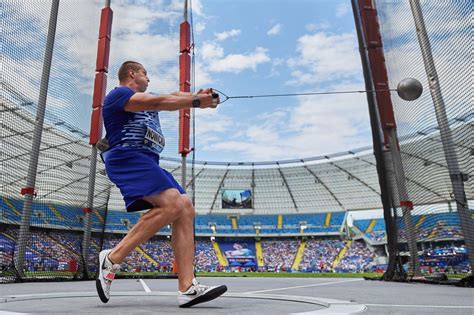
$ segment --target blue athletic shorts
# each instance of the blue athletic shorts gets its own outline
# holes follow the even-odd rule
[[[186,193],[183,189],[169,172],[161,168],[159,164],[159,156],[156,154],[146,149],[133,147],[114,147],[103,154],[107,174],[109,178],[120,190],[124,200],[128,212],[150,209],[153,206],[141,198],[158,194],[168,189],[175,188],[182,194]]]

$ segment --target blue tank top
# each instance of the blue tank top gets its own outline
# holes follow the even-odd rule
[[[128,112],[124,110],[125,103],[136,93],[128,87],[122,86],[114,89],[108,93],[104,100],[103,111],[103,118],[106,131],[106,137],[109,143],[110,148],[118,146],[127,147],[137,147],[147,149],[159,155],[163,151],[165,143],[165,139],[162,132],[158,112],[154,111]]]

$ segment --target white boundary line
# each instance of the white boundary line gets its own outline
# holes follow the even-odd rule
[[[145,292],[149,293],[152,292],[148,286],[143,279],[139,279],[140,283],[142,284],[143,288],[145,291]]]
[[[350,280],[340,281],[334,282],[330,282],[322,283],[307,285],[297,286],[280,288],[264,290],[254,291],[244,292],[244,294],[251,294],[276,291],[282,290],[286,290],[300,288],[311,287],[328,285],[344,283],[359,281],[364,281],[364,279],[352,279]]]
[[[368,308],[365,305],[347,301],[323,298],[318,298],[303,296],[280,295],[264,294],[253,294],[253,295],[238,293],[226,293],[221,298],[253,299],[262,300],[272,300],[307,303],[324,307],[318,310],[300,313],[291,313],[295,315],[325,315],[348,314],[356,314],[364,311]],[[62,298],[81,298],[90,297],[97,298],[97,292],[71,292],[69,293],[51,293],[33,294],[4,296],[0,296],[0,306],[4,303],[22,302],[38,300]],[[128,292],[120,291],[113,294],[114,297],[147,296],[176,296],[176,292],[148,292],[136,291]],[[27,315],[24,313],[14,313],[10,315]]]
[[[469,305],[463,306],[456,306],[436,305],[408,305],[388,304],[368,304],[364,303],[364,305],[369,306],[373,306],[392,307],[403,307],[422,308],[442,308],[461,309],[474,309],[474,306],[467,306]]]

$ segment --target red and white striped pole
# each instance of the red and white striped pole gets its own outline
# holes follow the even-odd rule
[[[409,274],[412,276],[420,276],[421,274],[417,250],[416,235],[416,227],[413,222],[411,214],[413,207],[413,203],[409,199],[401,156],[392,101],[388,89],[388,76],[383,49],[383,45],[376,8],[373,0],[357,0],[361,21],[361,25],[365,51],[367,55],[370,71],[370,75],[373,81],[373,89],[378,90],[375,94],[375,98],[379,115],[379,119],[384,138],[384,155],[387,161],[392,161],[386,165],[392,168],[393,172],[387,172],[393,187],[391,186],[393,206],[401,208],[407,232],[407,240],[410,253],[410,263]]]
[[[179,89],[183,92],[190,92],[190,88],[191,84],[190,80],[191,74],[191,60],[190,53],[191,49],[190,36],[190,25],[187,20],[187,0],[185,0],[184,16],[184,20],[180,25],[180,45],[179,68]],[[179,152],[182,157],[182,187],[186,188],[186,158],[191,150],[190,145],[190,109],[184,109],[179,111]]]
[[[96,145],[102,136],[103,119],[102,118],[102,107],[105,96],[107,81],[111,35],[113,12],[110,7],[110,0],[105,0],[105,6],[101,12],[98,41],[98,46],[96,64],[96,73],[94,85],[93,96],[90,133],[90,137],[89,142],[92,146],[91,151],[91,159],[89,173],[88,196],[86,206],[83,210],[84,214],[84,234],[82,250],[83,261],[87,264],[89,256],[89,251],[91,239],[91,230],[92,222],[91,217],[93,208],[97,160],[97,149]],[[84,277],[88,277],[87,270],[87,266],[83,266]]]
[[[179,50],[180,54],[179,59],[179,90],[183,92],[190,92],[191,82],[191,59],[190,54],[191,50],[190,33],[190,25],[187,19],[188,14],[187,5],[188,0],[184,0],[184,16],[183,21],[180,25],[180,46]],[[182,175],[181,186],[186,190],[186,157],[191,152],[190,143],[190,109],[183,109],[179,111],[179,143],[178,150],[182,158],[182,168],[181,166]],[[176,259],[173,264],[173,273],[178,273]]]

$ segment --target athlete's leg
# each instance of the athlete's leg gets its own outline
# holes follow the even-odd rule
[[[192,283],[194,276],[194,259],[195,253],[193,228],[195,211],[191,201],[186,195],[182,195],[183,205],[184,203],[184,209],[181,215],[173,222],[172,229],[172,245],[177,263],[179,279],[179,291],[185,292]]]
[[[142,216],[118,245],[113,248],[108,257],[114,264],[120,264],[130,252],[132,252],[136,247],[149,239],[161,228],[169,224],[179,218],[185,210],[185,205],[180,193],[177,189],[168,189],[157,195],[144,197],[143,199],[147,201],[154,206],[154,207]]]
[[[190,307],[197,304],[210,301],[220,296],[227,291],[226,285],[214,286],[209,286],[201,284],[194,278],[194,256],[195,252],[194,243],[193,223],[195,212],[193,205],[187,196],[183,195],[184,210],[181,216],[173,222],[172,239],[173,250],[178,264],[179,284],[178,300],[180,307]]]

